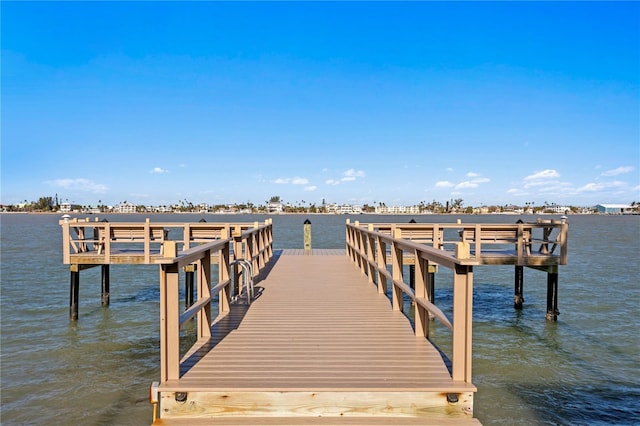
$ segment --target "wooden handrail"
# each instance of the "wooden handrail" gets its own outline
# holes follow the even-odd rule
[[[559,258],[553,262],[562,265],[567,265],[567,240],[568,224],[562,220],[539,220],[530,223],[490,224],[436,223],[366,223],[367,228],[390,236],[395,232],[400,232],[399,237],[405,239],[429,245],[435,248],[453,251],[458,242],[469,242],[469,249],[476,259],[481,259],[484,253],[495,252],[496,248],[506,252],[510,249],[515,252],[518,259],[516,263],[520,265],[525,264],[528,256],[533,257],[540,254]]]
[[[389,233],[376,231],[372,225],[362,226],[357,222],[353,225],[347,220],[347,254],[363,273],[369,275],[370,281],[376,281],[380,293],[386,292],[387,283],[391,282],[391,297],[392,309],[402,311],[404,294],[408,296],[415,304],[414,316],[415,332],[418,337],[428,337],[429,329],[428,312],[452,330],[452,380],[471,383],[471,326],[472,314],[473,266],[480,264],[474,259],[461,259],[446,251],[402,238],[403,230],[397,227],[389,227]],[[453,270],[453,319],[451,320],[428,297],[426,287],[427,273],[430,264],[438,264]],[[414,258],[416,269],[416,281],[415,290],[406,284],[404,279],[403,262],[405,252]],[[391,273],[387,271],[386,247],[390,246],[391,262]]]
[[[211,304],[218,297],[218,319],[230,312],[230,302],[233,290],[231,277],[232,265],[243,253],[241,248],[231,256],[232,246],[249,247],[253,246],[252,241],[262,240],[266,246],[260,246],[258,252],[268,254],[263,259],[269,260],[272,253],[271,222],[267,221],[263,226],[254,224],[245,231],[230,235],[231,226],[222,227],[219,239],[193,247],[178,253],[169,253],[164,257],[154,260],[160,267],[160,317],[161,383],[179,378],[181,362],[180,355],[180,330],[194,316],[197,320],[196,342],[191,350],[207,341],[211,336],[212,317]],[[195,303],[184,312],[180,314],[179,299],[179,273],[181,269],[193,263],[198,274],[197,297]],[[211,261],[213,253],[218,253],[218,279],[215,285],[211,277]],[[260,273],[260,268],[253,270],[254,276]],[[244,226],[237,226],[238,230]]]
[[[133,244],[138,244],[141,248],[145,263],[152,264],[152,255],[162,254],[164,242],[174,241],[185,250],[190,248],[195,244],[201,244],[220,239],[223,233],[230,235],[232,229],[236,230],[241,233],[248,233],[246,239],[251,239],[255,228],[261,228],[260,239],[253,251],[262,258],[256,260],[256,267],[262,267],[268,258],[274,255],[269,245],[272,241],[271,220],[267,219],[264,224],[252,223],[214,223],[204,222],[190,223],[168,222],[150,222],[147,218],[146,222],[111,222],[91,221],[74,218],[70,220],[59,220],[63,233],[63,264],[72,264],[71,256],[77,254],[91,254],[102,259],[99,263],[109,264],[111,256],[120,248],[129,247]],[[263,229],[268,226],[268,230]]]
[[[452,330],[452,379],[471,382],[471,327],[473,280],[473,266],[484,264],[487,255],[515,256],[512,264],[536,266],[542,261],[554,268],[567,263],[567,239],[568,225],[565,221],[539,220],[534,223],[496,224],[471,224],[453,223],[447,224],[351,223],[347,219],[346,230],[346,244],[347,254],[372,283],[377,284],[379,293],[386,293],[388,284],[391,284],[391,302],[393,310],[402,310],[404,295],[408,296],[415,304],[414,319],[416,336],[428,337],[429,328],[427,318],[427,312]],[[427,277],[429,268],[434,265],[442,266],[453,270],[453,316],[451,320],[428,298]],[[415,270],[415,290],[405,283],[403,264],[405,258],[412,259]],[[391,273],[386,269],[391,264]]]

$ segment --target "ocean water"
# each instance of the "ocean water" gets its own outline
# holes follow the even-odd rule
[[[487,266],[474,268],[473,381],[477,387],[474,414],[484,425],[640,425],[640,238],[640,216],[569,216],[569,265],[559,267],[559,321],[546,321],[546,274],[525,268],[523,310],[513,310],[513,266]],[[0,219],[0,391],[1,395],[0,424],[5,425],[54,424],[75,425],[150,425],[153,411],[148,401],[149,383],[159,379],[159,315],[158,266],[111,265],[111,306],[100,306],[100,267],[81,272],[79,322],[69,322],[69,267],[62,264],[62,242],[59,215],[1,214]],[[274,249],[303,247],[303,220],[312,221],[312,248],[345,248],[345,218],[366,222],[455,222],[512,223],[519,219],[534,221],[535,216],[430,216],[382,216],[274,215]],[[193,215],[104,215],[111,221],[175,221],[244,222],[263,221],[268,215]],[[436,304],[450,310],[451,281],[445,269],[436,274]],[[433,323],[432,339],[446,350],[448,337],[446,328]]]

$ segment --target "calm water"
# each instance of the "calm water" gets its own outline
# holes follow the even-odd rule
[[[546,274],[525,269],[525,308],[521,311],[513,310],[513,267],[476,267],[474,277],[473,383],[478,387],[474,415],[486,425],[511,424],[554,425],[640,424],[640,342],[639,338],[640,216],[569,216],[569,265],[559,268],[559,321],[546,322]],[[69,269],[62,263],[59,215],[2,214],[0,218],[1,409],[0,422],[5,425],[47,424],[102,425],[147,425],[152,421],[147,389],[152,381],[159,379],[159,343],[158,270],[156,266],[111,266],[111,305],[104,309],[100,303],[100,268],[81,272],[80,321],[72,323],[68,321]],[[313,248],[344,248],[345,216],[315,216],[273,215],[275,248],[303,248],[303,221],[308,217],[312,221]],[[351,218],[363,222],[455,222],[459,217],[464,222],[516,222],[518,216],[359,216]],[[153,221],[197,221],[204,216],[210,222],[265,220],[265,216],[178,215],[120,216],[106,216],[110,221],[141,220],[148,216]],[[444,270],[436,275],[436,303],[448,310],[451,281]],[[436,342],[446,348],[448,337],[444,328],[434,325],[433,335]]]

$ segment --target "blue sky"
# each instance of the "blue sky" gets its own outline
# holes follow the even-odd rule
[[[187,200],[194,203],[263,203],[276,194],[285,202],[407,205],[462,198],[464,205],[550,203],[582,206],[640,201],[640,4],[635,2],[275,2],[12,2],[2,1],[1,202],[8,205],[49,195],[83,205],[114,204],[125,201],[159,205]]]

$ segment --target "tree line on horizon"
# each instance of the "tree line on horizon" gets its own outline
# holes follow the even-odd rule
[[[250,202],[238,204],[218,204],[210,206],[206,204],[195,204],[185,199],[169,206],[156,206],[156,208],[167,211],[185,213],[191,212],[196,213],[202,212],[204,205],[208,211],[238,211],[256,213],[269,213],[269,205],[280,204],[284,213],[327,213],[329,204],[323,199],[320,205],[302,200],[292,203],[283,201],[280,196],[273,196],[261,206]],[[16,205],[0,205],[0,210],[8,212],[59,212],[63,203],[56,193],[55,197],[44,196],[35,201],[25,201]],[[444,203],[434,200],[430,202],[422,201],[414,206],[419,208],[420,212],[428,212],[437,214],[448,213],[476,213],[480,207],[464,206],[463,199],[458,198]],[[545,202],[541,205],[537,205],[533,202],[526,202],[524,206],[516,205],[499,205],[481,206],[489,213],[497,213],[519,209],[536,213],[553,213],[557,204]],[[98,200],[98,204],[94,206],[69,203],[72,211],[109,213],[111,208],[103,204],[102,200]],[[362,213],[374,213],[377,207],[387,207],[386,203],[374,201],[372,205],[365,203],[362,207]],[[585,207],[573,206],[566,206],[569,212],[576,213],[583,211]],[[136,204],[136,211],[141,213],[150,211],[148,206]],[[635,211],[640,212],[640,202],[633,201],[629,204]]]

